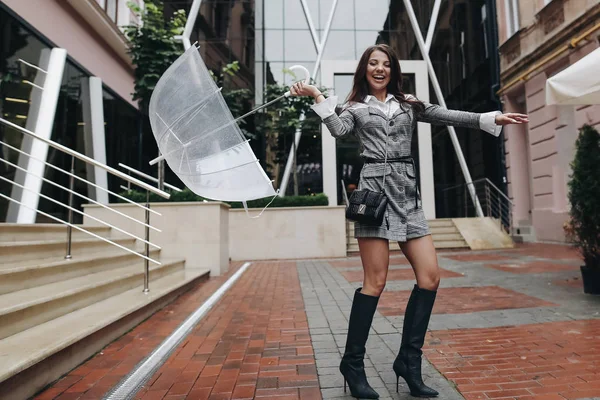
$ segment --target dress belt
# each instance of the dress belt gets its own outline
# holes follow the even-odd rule
[[[399,162],[412,164],[413,168],[415,172],[416,183],[415,204],[415,209],[418,209],[418,200],[420,196],[420,185],[419,180],[417,177],[417,172],[414,160],[414,158],[410,156],[405,156],[407,157],[389,158],[387,159],[387,163],[397,163]],[[367,157],[363,159],[365,164],[384,164],[386,160],[382,159],[369,158]]]

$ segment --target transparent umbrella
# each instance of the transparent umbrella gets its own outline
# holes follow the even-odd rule
[[[242,116],[234,119],[220,92],[203,61],[196,47],[192,46],[173,63],[160,79],[151,97],[149,108],[149,114],[152,130],[162,155],[149,163],[154,164],[163,159],[188,188],[200,196],[215,200],[243,202],[276,195],[273,185],[259,163],[246,139],[237,124],[239,120],[290,95],[289,92],[270,102],[261,106]],[[310,81],[310,75],[304,66],[293,66],[289,69],[300,69],[304,72],[306,83]]]

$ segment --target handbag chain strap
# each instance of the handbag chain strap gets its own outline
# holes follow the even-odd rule
[[[381,191],[383,194],[384,190],[385,184],[385,179],[387,167],[388,149],[388,143],[389,133],[386,128],[386,132],[385,151],[384,164],[382,180],[382,187]],[[389,101],[387,115],[388,119],[390,114],[391,109],[391,105],[392,101]]]

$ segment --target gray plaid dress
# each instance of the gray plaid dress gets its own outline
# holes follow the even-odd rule
[[[362,103],[358,103],[346,108],[339,116],[335,113],[323,119],[333,137],[339,138],[349,135],[354,135],[360,140],[360,154],[362,158],[381,160],[385,158],[386,140],[387,142],[387,158],[400,158],[411,157],[411,140],[418,121],[427,123],[479,129],[482,114],[450,110],[425,102],[425,112],[416,112],[411,105],[403,104],[391,117],[378,108]],[[382,186],[385,166],[385,192],[388,198],[388,203],[385,217],[381,226],[367,225],[355,222],[355,237],[372,237],[404,242],[411,239],[429,235],[430,231],[418,197],[416,175],[414,163],[396,162],[386,164],[382,163],[365,163],[360,175],[359,188],[380,191]]]

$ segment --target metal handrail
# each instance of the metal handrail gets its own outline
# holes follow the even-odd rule
[[[112,174],[120,178],[130,182],[142,188],[160,196],[166,199],[170,199],[170,194],[154,187],[113,168],[106,165],[67,147],[57,143],[49,139],[44,138],[22,127],[0,117],[0,122],[27,135],[43,142],[54,148],[90,164],[103,169]]]
[[[54,183],[41,176],[0,158],[3,161],[25,173],[68,191],[68,205],[36,191],[36,194],[68,209],[68,222],[44,212],[38,209],[0,193],[0,197],[63,224],[67,225],[67,253],[64,259],[71,259],[72,229],[76,229],[144,259],[144,293],[149,293],[149,280],[150,262],[160,265],[158,261],[150,258],[150,245],[157,248],[161,248],[150,242],[150,229],[157,229],[150,226],[150,212],[155,212],[151,210],[149,200],[151,192],[166,199],[170,199],[170,194],[159,189],[153,187],[140,180],[132,177],[67,147],[38,135],[31,131],[4,119],[0,118],[1,123],[50,146],[71,156],[71,170],[68,172],[34,156],[6,144],[4,145],[31,159],[35,159],[45,166],[50,166],[55,169],[69,175],[69,188]],[[78,210],[73,207],[73,195],[75,194],[90,201],[139,223],[139,221],[120,212],[79,194],[74,191],[74,180],[78,179],[98,189],[114,195],[121,199],[140,207],[137,203],[123,197],[75,175],[75,158],[122,179],[139,187],[146,190],[146,200],[144,208],[145,216],[145,239],[139,237]],[[73,224],[73,212],[79,213],[114,229],[144,243],[146,248],[144,254],[128,248],[110,240]],[[0,177],[13,185],[27,191],[35,192],[31,189],[4,177]],[[47,74],[47,71],[37,66],[19,59],[20,62],[39,71]],[[42,90],[45,88],[23,79],[24,82]]]
[[[40,193],[40,197],[44,198],[54,203],[65,207],[70,211],[75,212],[79,214],[87,216],[93,220],[118,231],[132,238],[139,240],[156,248],[161,250],[160,246],[159,246],[139,237],[124,230],[85,213],[76,209],[69,205],[65,204],[46,195]],[[0,180],[2,180],[12,184],[26,191],[33,192],[33,190],[15,182],[13,182],[6,178],[0,175]],[[36,176],[35,173],[31,175]]]
[[[3,145],[43,164],[62,172],[70,177],[69,188],[54,183],[41,176],[28,171],[2,158],[1,161],[35,177],[65,190],[69,193],[69,204],[66,204],[38,192],[38,196],[68,209],[68,222],[0,193],[0,197],[67,226],[67,247],[65,259],[71,259],[72,228],[76,229],[144,259],[144,293],[149,293],[149,262],[160,265],[159,261],[150,258],[150,246],[161,248],[149,241],[150,228],[157,230],[150,225],[150,212],[158,213],[150,209],[149,197],[150,191],[166,199],[170,198],[170,194],[108,166],[58,143],[40,136],[7,120],[0,118],[0,122],[20,132],[43,142],[50,146],[71,156],[71,172],[68,172],[34,156],[1,141]],[[114,195],[145,210],[145,223],[124,215],[145,226],[145,240],[115,226],[76,209],[72,207],[73,193],[122,215],[124,214],[77,193],[73,189],[74,178]],[[75,158],[92,165],[103,169],[109,173],[146,190],[146,200],[144,207],[113,192],[75,175],[74,166]],[[144,243],[145,247],[144,253],[133,250],[87,230],[74,224],[72,220],[73,211],[86,216],[104,225],[116,230]],[[34,191],[25,186],[1,176],[0,178],[26,191]]]
[[[128,170],[129,171],[153,182],[158,183],[159,181],[158,179],[144,173],[126,165],[122,163],[117,164],[123,168]],[[182,192],[182,189],[179,188],[168,183],[164,182],[164,186],[170,189],[174,190],[178,192]]]
[[[10,149],[42,163],[46,166],[50,167],[67,175],[73,178],[92,186],[97,189],[101,190],[110,194],[128,203],[138,207],[146,210],[146,207],[129,199],[118,194],[108,189],[93,183],[61,168],[53,165],[35,156],[29,154],[17,148],[6,143],[7,142],[0,141],[4,146]],[[148,209],[149,211],[158,216],[162,216],[163,215],[153,209]],[[139,222],[141,221],[135,220]]]
[[[115,246],[144,259],[148,262],[152,262],[156,264],[161,265],[161,263],[149,257],[138,252],[121,245],[101,236],[80,227],[74,224],[61,220],[61,219],[37,209],[34,209],[10,197],[0,193],[0,197],[20,205],[26,208],[34,211],[46,217],[68,226],[68,227],[76,229]]]
[[[482,178],[469,183],[464,183],[441,189],[441,192],[444,194],[450,190],[457,189],[465,189],[465,195],[464,215],[467,216],[474,207],[468,205],[466,199],[466,187],[472,185],[474,189],[477,193],[483,193],[483,197],[486,201],[482,205],[487,212],[488,216],[497,219],[501,227],[506,228],[509,232],[512,227],[512,209],[514,205],[513,201],[492,182],[487,178]]]
[[[94,204],[117,214],[124,217],[137,223],[145,226],[146,224],[113,208],[107,206],[97,201],[79,193],[78,193],[71,189],[52,181],[37,174],[34,174],[19,166],[13,163],[2,158],[0,158],[0,161],[10,166],[36,177],[54,186],[64,190]],[[152,226],[149,226],[149,228],[161,233],[161,230]],[[57,167],[57,169],[65,173],[68,172]],[[0,143],[5,144],[2,140]],[[0,177],[5,180],[7,179]]]
[[[504,197],[511,205],[513,205],[513,201],[507,196],[492,182],[487,178],[483,178],[482,180],[484,180],[488,183],[495,189],[497,193]]]

